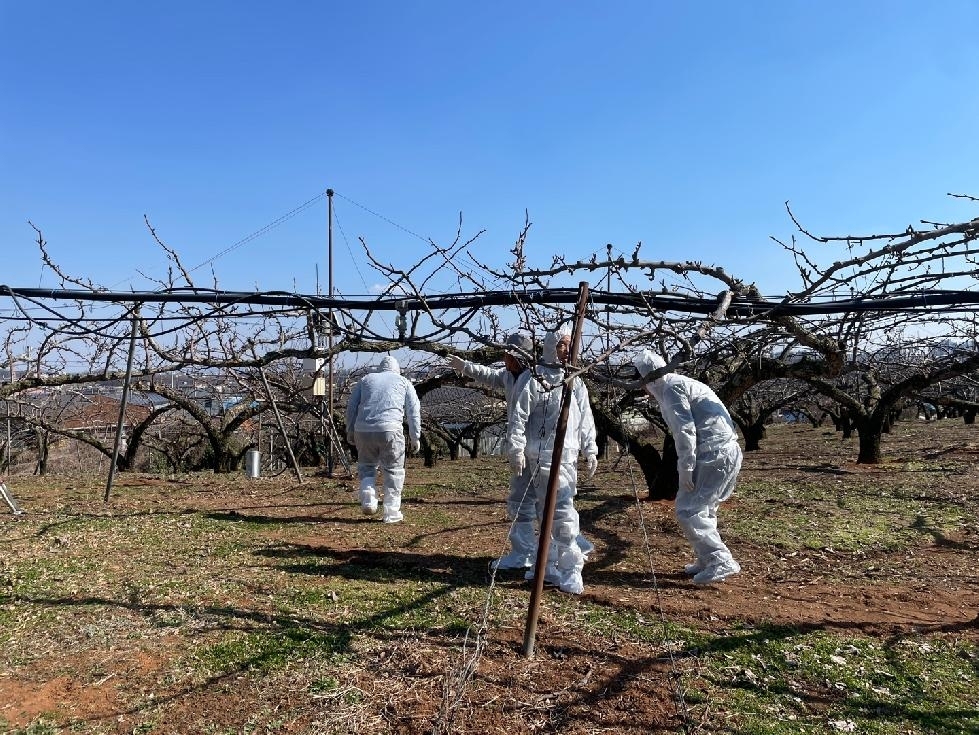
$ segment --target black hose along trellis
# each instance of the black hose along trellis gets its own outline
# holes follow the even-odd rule
[[[348,298],[275,291],[240,292],[215,289],[185,288],[143,292],[119,292],[64,289],[17,288],[0,284],[0,297],[8,297],[17,302],[71,301],[108,302],[119,304],[136,303],[164,303],[259,306],[299,309],[325,310],[336,309],[386,311],[446,310],[524,304],[575,304],[579,294],[578,288],[550,288],[497,290],[413,297]],[[728,317],[791,316],[812,316],[872,312],[900,313],[930,311],[938,309],[968,309],[979,304],[979,291],[934,289],[914,292],[810,301],[797,301],[790,295],[778,300],[734,295],[727,309]],[[717,297],[704,298],[653,291],[622,292],[590,290],[589,301],[598,305],[622,306],[697,314],[711,314],[717,309]]]

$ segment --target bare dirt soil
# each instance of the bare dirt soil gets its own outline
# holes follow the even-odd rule
[[[487,563],[505,548],[504,469],[499,458],[464,459],[425,469],[416,457],[409,461],[404,523],[388,527],[359,513],[352,479],[284,474],[275,478],[122,476],[109,503],[102,503],[104,478],[7,478],[26,515],[0,514],[0,730],[18,733],[562,733],[737,732],[736,713],[678,702],[678,676],[694,688],[688,651],[677,661],[659,634],[644,638],[593,621],[630,615],[655,632],[681,627],[733,640],[765,630],[827,630],[876,639],[950,634],[979,642],[979,533],[973,511],[979,491],[979,427],[946,422],[900,424],[884,441],[884,465],[855,465],[856,445],[824,427],[775,426],[759,452],[747,453],[737,495],[720,510],[721,530],[742,565],[743,573],[715,586],[697,587],[681,571],[691,557],[672,517],[671,502],[642,500],[641,473],[624,458],[606,460],[578,497],[583,529],[597,547],[585,570],[585,594],[577,598],[546,588],[532,658],[523,655],[530,586],[518,573],[499,574],[491,593]],[[839,529],[859,516],[855,537],[910,497],[939,514],[952,507],[967,511],[958,524],[937,524],[925,513],[902,529],[911,540],[862,546],[792,543],[779,536],[783,518],[810,518],[799,527]],[[272,635],[301,653],[311,640],[335,642],[330,656],[320,648],[272,666],[272,652],[259,646],[228,663],[203,668],[198,653],[249,635]],[[492,602],[485,629],[479,630],[487,598]]]

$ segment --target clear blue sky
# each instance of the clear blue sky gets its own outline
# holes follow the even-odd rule
[[[222,288],[313,291],[327,288],[326,199],[322,199],[263,235],[224,252],[326,190],[335,189],[334,286],[344,294],[367,293],[379,280],[367,267],[357,237],[365,237],[381,260],[406,267],[426,253],[425,237],[448,245],[462,212],[465,237],[485,228],[479,248],[488,262],[502,266],[528,209],[533,224],[527,249],[533,264],[548,265],[553,254],[586,258],[609,242],[626,254],[641,240],[645,258],[711,261],[775,294],[796,285],[788,262],[768,238],[793,233],[782,203],[788,199],[804,223],[821,234],[847,234],[899,229],[922,218],[962,221],[979,215],[976,205],[947,199],[946,192],[979,195],[978,3],[968,0],[697,2],[337,2],[0,0],[0,283],[24,287],[58,285],[41,267],[28,219],[42,229],[55,259],[71,272],[118,290],[148,287],[138,272],[162,278],[166,262],[143,224],[144,213],[189,268],[211,259]],[[211,284],[207,267],[194,272],[201,285]]]

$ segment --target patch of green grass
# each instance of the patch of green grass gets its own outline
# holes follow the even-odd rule
[[[891,465],[883,465],[881,469],[886,469],[898,472],[919,472],[923,473],[932,472],[951,472],[957,469],[944,462],[925,461],[916,459],[898,463]]]
[[[378,613],[373,616],[374,622],[384,628],[397,630],[412,629],[432,630],[438,629],[453,633],[464,633],[469,624],[467,620],[459,616],[451,606],[435,604],[446,597],[452,588],[444,585],[402,585],[389,587],[380,595]]]
[[[420,499],[437,498],[445,495],[447,489],[445,484],[441,483],[428,483],[416,484],[412,483],[410,486],[405,488],[403,498],[418,498]]]
[[[323,679],[316,679],[311,681],[307,689],[311,695],[318,695],[325,699],[332,699],[346,706],[353,706],[361,703],[364,698],[364,693],[359,689],[352,687],[342,687],[338,679],[331,677]]]
[[[226,533],[233,530],[236,535],[242,536],[260,534],[264,534],[271,531],[278,531],[291,525],[284,521],[273,520],[264,518],[260,519],[252,518],[247,515],[234,512],[230,513],[211,513],[200,516],[195,516],[199,531],[208,533],[219,532]]]
[[[411,520],[413,525],[427,528],[431,527],[438,528],[443,528],[454,522],[455,518],[449,513],[443,510],[440,507],[432,505],[419,508],[412,507],[407,510],[411,515]]]
[[[485,590],[465,591],[440,583],[426,583],[389,580],[374,582],[362,580],[345,582],[339,593],[331,589],[299,588],[290,595],[290,605],[306,614],[314,613],[323,619],[342,623],[352,629],[371,630],[377,628],[393,630],[417,629],[426,630],[441,630],[453,633],[464,633]]]
[[[627,609],[621,610],[599,605],[582,605],[577,617],[585,631],[606,637],[624,637],[638,642],[655,643],[662,643],[672,648],[679,646],[688,648],[697,647],[707,640],[706,637],[662,619],[653,612],[649,611]]]
[[[932,638],[927,641],[907,638],[886,642],[832,635],[824,632],[803,633],[789,629],[758,629],[707,641],[697,651],[698,670],[691,681],[687,700],[694,709],[702,703],[738,714],[736,732],[757,734],[853,732],[889,735],[909,733],[956,734],[979,731],[979,696],[977,692],[979,655],[974,644],[947,638]]]
[[[316,694],[332,693],[338,690],[340,686],[339,682],[336,678],[330,677],[326,679],[318,679],[310,682],[308,689],[311,693]]]
[[[57,726],[52,722],[42,717],[23,728],[14,728],[10,725],[4,719],[0,718],[0,726],[4,727],[3,732],[9,735],[57,735],[62,732],[61,728]]]
[[[739,488],[737,511],[725,513],[722,523],[728,532],[747,538],[766,538],[770,543],[787,549],[802,548],[822,549],[831,548],[841,551],[853,551],[869,549],[894,550],[920,544],[923,539],[938,538],[956,530],[969,520],[962,508],[953,504],[921,500],[921,489],[911,487],[900,489],[901,498],[895,498],[892,491],[861,492],[849,487],[829,487],[757,482]]]
[[[223,674],[242,670],[269,672],[282,668],[292,659],[309,656],[326,657],[338,657],[347,651],[350,640],[349,633],[321,633],[301,628],[290,628],[285,630],[248,633],[232,633],[219,643],[199,649],[195,655],[196,663],[210,674]]]

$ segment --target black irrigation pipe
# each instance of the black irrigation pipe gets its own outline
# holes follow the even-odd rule
[[[577,300],[578,290],[573,288],[546,288],[522,291],[504,290],[416,297],[343,298],[274,291],[266,292],[241,292],[201,289],[174,289],[146,292],[119,292],[64,289],[15,288],[0,284],[0,295],[15,299],[108,302],[123,304],[140,303],[199,303],[217,305],[258,305],[317,310],[339,309],[407,312],[425,310],[435,311],[520,304],[574,304]],[[979,292],[958,290],[931,290],[916,293],[849,298],[819,303],[790,301],[790,297],[779,301],[734,297],[727,312],[727,317],[828,315],[858,312],[901,312],[930,310],[934,307],[979,306]],[[590,291],[590,302],[603,305],[616,305],[695,314],[711,314],[717,309],[717,297],[702,298],[648,291],[624,292]]]

